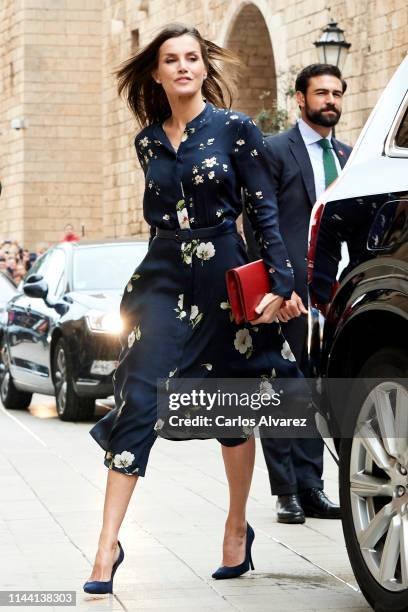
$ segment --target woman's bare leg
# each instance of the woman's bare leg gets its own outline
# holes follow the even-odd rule
[[[223,558],[222,565],[229,566],[234,566],[243,562],[245,556],[246,528],[246,505],[251,484],[255,458],[255,440],[253,435],[247,442],[233,447],[222,446],[222,451],[229,488],[229,510],[225,526],[225,530],[223,546]]]
[[[103,522],[100,534],[97,552],[93,569],[89,581],[110,581],[112,566],[118,555],[118,550],[117,543],[119,530],[125,515],[130,500],[139,476],[131,476],[112,470],[108,470],[103,516]]]

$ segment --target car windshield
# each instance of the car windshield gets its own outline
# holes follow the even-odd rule
[[[98,245],[74,249],[73,264],[73,290],[91,290],[102,289],[123,290],[130,277],[147,252],[147,242],[133,242],[135,243]]]

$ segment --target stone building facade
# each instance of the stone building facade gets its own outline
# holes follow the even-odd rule
[[[196,25],[204,36],[235,51],[242,59],[243,67],[239,80],[239,94],[233,106],[255,116],[264,103],[260,98],[265,90],[270,92],[268,103],[277,100],[281,107],[287,104],[285,93],[292,70],[317,60],[313,44],[329,20],[329,13],[344,28],[347,39],[352,45],[343,71],[349,86],[337,135],[352,145],[388,80],[408,50],[408,6],[405,0],[180,0],[170,3],[166,0],[3,0],[0,4],[0,178],[3,188],[0,204],[0,240],[11,236],[30,248],[50,245],[60,238],[65,224],[72,221],[77,232],[90,238],[144,235],[147,231],[142,215],[143,176],[136,159],[133,142],[138,127],[123,103],[117,96],[113,70],[146,42],[166,23],[180,21]]]

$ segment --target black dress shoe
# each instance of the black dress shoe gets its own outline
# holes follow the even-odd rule
[[[282,495],[278,496],[276,507],[277,513],[277,520],[279,523],[294,524],[301,524],[305,522],[305,515],[301,505],[300,504],[298,495],[294,494],[289,495]]]
[[[341,519],[341,513],[340,506],[332,502],[327,496],[324,491],[318,488],[312,488],[302,491],[299,495],[301,504],[305,514],[308,517],[327,519]]]

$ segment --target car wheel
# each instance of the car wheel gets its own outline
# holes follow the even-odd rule
[[[354,433],[353,438],[343,438],[341,442],[339,472],[343,530],[350,561],[357,581],[368,602],[378,612],[403,612],[408,610],[408,390],[402,379],[407,378],[408,366],[408,353],[398,348],[389,347],[378,351],[366,363],[357,377],[366,379],[365,392],[358,390],[350,415]]]
[[[64,421],[71,421],[86,420],[92,418],[94,414],[95,402],[94,398],[81,397],[76,394],[73,383],[72,371],[73,371],[71,359],[65,343],[64,339],[60,338],[56,345],[53,357],[53,377],[55,392],[57,413],[60,419]]]
[[[15,387],[13,379],[7,366],[6,366],[3,372],[0,384],[0,395],[1,401],[5,408],[10,409],[15,409],[24,410],[28,408],[32,399],[32,394],[30,393],[20,391]]]

